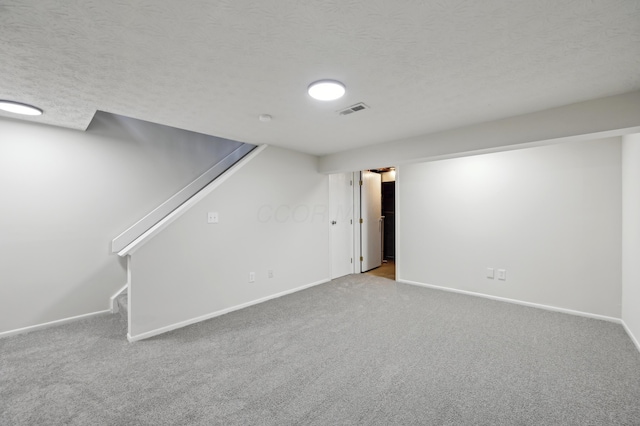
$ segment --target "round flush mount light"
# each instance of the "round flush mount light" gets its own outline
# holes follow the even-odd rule
[[[272,120],[272,116],[268,114],[262,114],[258,117],[261,122],[269,122]]]
[[[308,92],[311,97],[317,100],[328,101],[335,100],[340,98],[344,95],[346,90],[345,86],[341,82],[333,80],[321,80],[313,83],[308,87]]]
[[[43,111],[40,109],[31,105],[21,103],[12,101],[4,100],[0,100],[0,110],[1,110],[17,114],[35,116],[42,115]]]

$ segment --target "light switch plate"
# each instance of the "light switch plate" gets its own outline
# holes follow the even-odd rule
[[[209,224],[218,223],[219,219],[218,212],[208,212],[208,216],[207,221]]]
[[[494,268],[491,268],[487,267],[486,270],[486,277],[490,279],[494,279],[495,275],[495,273]]]

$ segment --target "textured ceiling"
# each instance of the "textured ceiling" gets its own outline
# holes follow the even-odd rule
[[[30,120],[85,130],[97,109],[167,125],[250,143],[268,143],[319,155],[429,133],[640,89],[640,1],[636,0],[396,0],[280,0],[276,2],[237,0],[65,0],[6,0],[0,3],[0,97],[34,104],[45,110],[45,115]],[[338,79],[347,85],[347,95],[341,100],[323,103],[311,100],[305,92],[309,82],[324,78]],[[359,102],[365,102],[371,109],[347,116],[338,116],[335,111]],[[258,120],[258,114],[271,114],[274,120],[266,124]]]

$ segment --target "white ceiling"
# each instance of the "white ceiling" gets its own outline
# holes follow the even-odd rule
[[[640,89],[640,1],[636,0],[290,0],[266,1],[230,0],[6,0],[0,3],[0,97],[34,104],[45,110],[45,115],[31,120],[82,130],[88,126],[96,109],[245,142],[267,143],[319,155],[420,135]],[[339,101],[315,102],[305,93],[309,82],[325,78],[338,79],[347,85],[347,95]],[[338,116],[335,111],[359,102],[365,102],[371,109],[347,116]],[[260,113],[274,116],[268,124],[258,120]]]

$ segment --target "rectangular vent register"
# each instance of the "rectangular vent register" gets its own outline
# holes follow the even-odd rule
[[[371,108],[365,104],[361,102],[336,112],[338,113],[338,114],[343,116],[347,115],[367,109]]]

